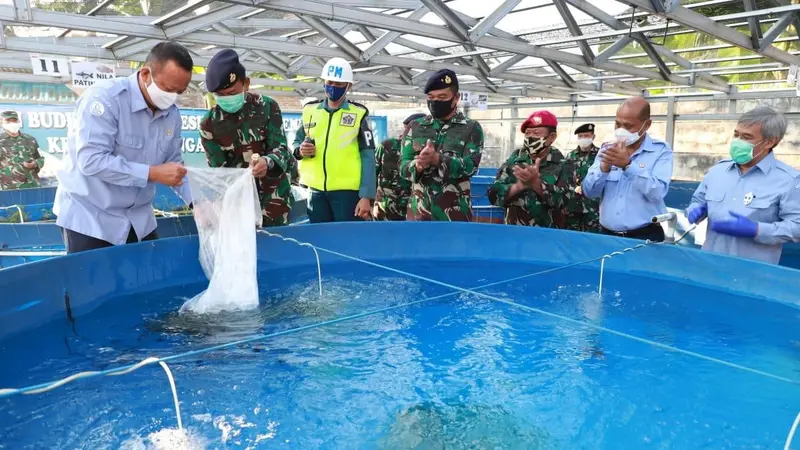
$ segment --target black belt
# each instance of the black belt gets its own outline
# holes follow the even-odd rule
[[[601,230],[603,234],[620,236],[623,237],[637,237],[649,235],[658,232],[658,230],[663,230],[660,224],[656,223],[657,224],[650,224],[641,228],[636,229],[632,230],[622,231],[613,231],[601,226]]]

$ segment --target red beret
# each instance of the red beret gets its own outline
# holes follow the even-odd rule
[[[540,111],[536,111],[531,114],[525,122],[523,122],[520,129],[523,134],[527,128],[539,127],[541,126],[557,128],[558,123],[556,118],[553,114],[545,110]]]

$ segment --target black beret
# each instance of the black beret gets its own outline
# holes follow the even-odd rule
[[[425,117],[426,115],[422,113],[416,113],[407,117],[403,122],[404,125],[407,125],[412,122],[418,119]]]
[[[213,56],[206,69],[206,75],[205,79],[206,89],[210,92],[216,92],[220,90],[228,88],[233,85],[239,80],[243,80],[246,76],[244,66],[240,63],[238,53],[231,49],[224,49]]]
[[[447,69],[442,69],[433,74],[428,80],[424,88],[424,93],[426,94],[433,90],[437,90],[452,87],[458,90],[458,80],[455,73],[451,70]]]
[[[576,134],[576,135],[580,133],[590,132],[594,133],[595,129],[595,125],[591,123],[587,123],[580,126],[575,130],[574,134]]]

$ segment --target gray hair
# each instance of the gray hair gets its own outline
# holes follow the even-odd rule
[[[759,124],[761,133],[764,139],[778,138],[779,142],[782,140],[787,130],[787,121],[783,114],[770,107],[762,106],[751,110],[747,112],[739,119],[738,124],[747,126],[757,124]]]

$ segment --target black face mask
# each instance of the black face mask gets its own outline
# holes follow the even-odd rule
[[[448,116],[452,112],[454,108],[452,104],[454,99],[448,100],[428,100],[427,104],[432,116],[437,119],[441,119]]]

